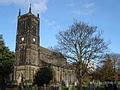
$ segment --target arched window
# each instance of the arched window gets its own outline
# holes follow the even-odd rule
[[[25,54],[26,56],[25,51],[24,46],[21,50],[20,48],[20,64],[25,64]]]

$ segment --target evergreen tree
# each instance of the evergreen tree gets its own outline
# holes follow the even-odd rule
[[[37,84],[39,86],[43,86],[44,84],[48,85],[46,84],[50,84],[49,83],[53,78],[53,72],[51,68],[49,67],[42,67],[44,68],[40,68],[40,71],[39,69],[34,78],[34,84]]]
[[[0,35],[0,85],[3,86],[10,80],[10,75],[13,71],[13,67],[15,56],[14,52],[11,52],[7,46],[6,48],[4,41],[2,37],[2,35]]]

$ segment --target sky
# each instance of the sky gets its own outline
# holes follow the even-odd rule
[[[90,25],[99,27],[98,28],[98,30],[100,30],[104,31],[102,36],[105,40],[106,42],[110,42],[109,48],[111,52],[118,53],[120,53],[120,38],[119,40],[120,34],[120,0],[0,0],[0,34],[2,34],[5,41],[6,46],[7,46],[11,49],[9,50],[15,51],[16,35],[17,22],[18,10],[21,9],[21,13],[24,14],[28,12],[28,9],[31,2],[32,12],[36,15],[38,12],[40,15],[40,45],[47,48],[52,46],[53,48],[56,44],[57,46],[57,41],[56,36],[59,31],[66,30],[70,26],[73,24],[74,20],[81,21],[88,23]]]

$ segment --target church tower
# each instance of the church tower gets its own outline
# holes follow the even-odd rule
[[[21,15],[21,11],[19,10],[18,20],[17,22],[17,26],[16,43],[16,63],[14,69],[14,80],[21,80],[19,79],[23,78],[23,81],[29,80],[32,81],[33,79],[33,77],[35,73],[39,67],[39,22],[40,24],[39,17],[39,13],[36,17],[33,13],[32,15],[31,6],[32,5],[30,5],[28,13],[27,13],[23,15]]]

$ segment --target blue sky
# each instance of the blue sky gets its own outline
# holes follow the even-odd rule
[[[17,25],[16,26],[17,21],[18,9],[21,8],[22,15],[28,11],[28,8],[31,1],[32,6],[32,10],[34,14],[40,13],[40,34],[41,42],[40,40],[42,46],[47,47],[53,46],[57,44],[56,35],[60,30],[64,30],[68,28],[73,22],[76,18],[79,21],[83,21],[89,24],[90,25],[97,26],[98,28],[98,30],[103,30],[104,32],[103,37],[106,39],[104,40],[112,43],[109,46],[111,52],[120,53],[120,38],[119,40],[120,34],[120,0],[0,0],[0,34],[3,34],[4,39],[7,46],[13,51],[15,50],[16,29]]]

